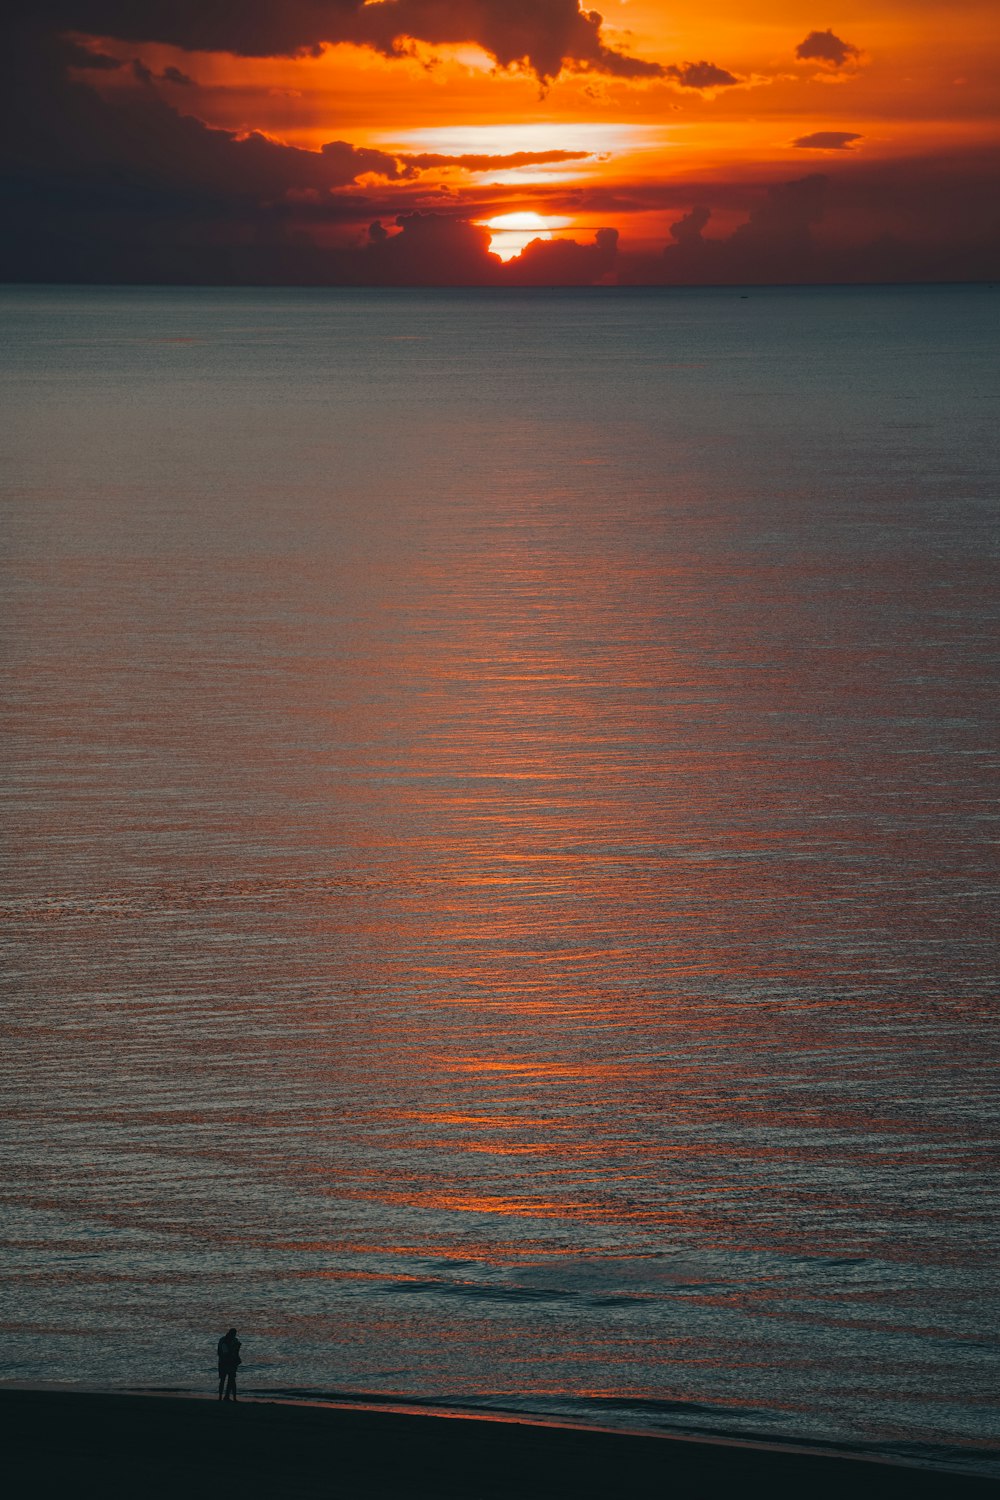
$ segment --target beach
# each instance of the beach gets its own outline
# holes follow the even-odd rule
[[[681,1497],[808,1495],[811,1500],[851,1493],[853,1500],[980,1496],[996,1492],[993,1480],[807,1451],[782,1451],[770,1446],[696,1441],[517,1421],[340,1408],[245,1399],[234,1405],[187,1397],[8,1388],[0,1393],[12,1496],[47,1496],[74,1492],[185,1498],[220,1495],[304,1497],[335,1496],[340,1500],[491,1500],[512,1497],[671,1495]]]

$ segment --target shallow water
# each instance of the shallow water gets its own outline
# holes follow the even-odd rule
[[[1,294],[5,477],[0,638],[5,665],[5,1026],[1,1376],[167,1386],[212,1384],[217,1334],[240,1326],[248,1388],[377,1394],[567,1415],[618,1425],[838,1443],[1000,1472],[995,1370],[996,1132],[997,292],[988,288],[558,293],[11,289]]]

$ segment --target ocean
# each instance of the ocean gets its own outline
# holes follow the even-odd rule
[[[997,288],[969,287],[506,291],[8,288],[0,293],[3,465],[0,645],[5,683],[0,1378],[212,1391],[217,1337],[239,1327],[246,1390],[526,1413],[628,1428],[818,1444],[1000,1475],[997,1292],[997,771],[1000,707]]]

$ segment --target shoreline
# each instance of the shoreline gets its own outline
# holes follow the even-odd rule
[[[849,1492],[852,1500],[929,1500],[997,1494],[999,1484],[989,1477],[855,1454],[755,1440],[616,1430],[526,1415],[257,1395],[249,1390],[233,1408],[208,1393],[114,1390],[11,1383],[0,1385],[8,1463],[15,1496],[64,1495],[68,1489],[196,1500],[233,1487],[241,1496],[336,1497],[340,1500],[492,1500],[663,1494],[694,1497],[763,1496],[832,1500]]]

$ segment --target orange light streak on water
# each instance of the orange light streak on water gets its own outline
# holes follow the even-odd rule
[[[128,346],[125,376],[107,390],[108,346],[62,396],[45,373],[13,455],[30,497],[44,453],[47,503],[18,500],[9,681],[19,865],[2,898],[25,986],[6,1035],[23,1081],[10,1097],[17,1300],[27,1325],[93,1329],[84,1351],[114,1328],[170,1327],[189,1355],[235,1284],[273,1368],[332,1388],[616,1392],[623,1402],[683,1400],[725,1413],[734,1388],[779,1413],[793,1401],[868,1422],[830,1383],[885,1381],[887,1407],[907,1385],[893,1363],[930,1357],[911,1327],[950,1326],[970,1391],[984,1226],[986,853],[984,728],[997,706],[986,655],[965,645],[995,579],[954,519],[979,537],[965,472],[934,510],[893,489],[911,441],[927,456],[972,418],[963,356],[907,438],[881,470],[894,377],[865,358],[883,405],[856,404],[856,367],[836,365],[875,304],[843,297],[831,367],[785,348],[789,320],[738,302],[684,333],[687,305],[564,299],[486,310],[488,358],[474,359],[458,316],[467,302],[312,300],[306,382],[286,343],[296,299],[246,308],[200,344]],[[882,1321],[843,1375],[843,1327]],[[359,413],[391,436],[377,466],[357,436]],[[821,447],[833,412],[856,446]],[[574,357],[553,367],[556,325]]]

